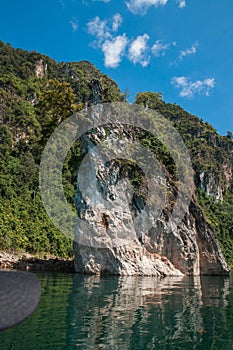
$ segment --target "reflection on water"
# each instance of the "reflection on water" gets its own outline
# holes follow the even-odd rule
[[[166,278],[162,279],[147,277],[106,277],[54,274],[38,275],[41,282],[43,291],[41,302],[37,311],[30,319],[15,327],[0,334],[0,343],[1,349],[29,350],[60,349],[86,349],[90,350],[103,349],[112,350],[119,349],[123,350],[130,349],[217,349],[233,350],[233,281],[226,277]]]

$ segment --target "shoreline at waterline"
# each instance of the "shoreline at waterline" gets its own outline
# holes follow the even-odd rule
[[[74,267],[73,259],[66,259],[45,254],[43,256],[28,254],[30,253],[19,253],[17,252],[11,253],[3,251],[0,251],[0,270],[16,270],[38,272],[58,272],[73,273],[75,272]]]

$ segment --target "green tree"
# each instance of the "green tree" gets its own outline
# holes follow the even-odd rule
[[[149,108],[154,109],[160,104],[163,102],[162,95],[162,93],[160,92],[155,92],[157,93],[151,92],[141,92],[136,95],[136,99],[135,102],[137,104],[142,104],[145,108]]]
[[[41,91],[36,108],[38,114],[39,120],[42,126],[42,130],[43,138],[47,139],[54,129],[64,120],[70,116],[73,112],[73,105],[75,98],[74,92],[69,83],[65,82],[61,82],[55,79],[50,79],[45,88]]]

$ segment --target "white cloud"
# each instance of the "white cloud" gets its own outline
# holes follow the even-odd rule
[[[177,0],[177,2],[179,6],[180,9],[181,7],[181,9],[185,7],[186,7],[186,1],[184,0]]]
[[[163,6],[167,4],[169,0],[128,0],[127,2],[126,0],[126,5],[130,11],[134,14],[145,15],[147,11],[150,7],[155,6],[153,7]],[[179,8],[184,9],[182,8],[186,7],[186,0],[176,0],[177,3]]]
[[[74,18],[69,22],[71,24],[73,31],[73,32],[77,31],[78,27],[78,21],[76,17],[72,17]]]
[[[148,66],[150,61],[150,57],[147,52],[148,52],[149,48],[147,44],[148,39],[149,41],[149,35],[147,34],[143,34],[145,35],[139,36],[130,44],[128,55],[129,60],[133,62],[134,64],[138,63],[142,65],[144,67]]]
[[[123,20],[120,14],[118,13],[113,16],[112,29],[114,32],[117,31],[121,24],[122,24]]]
[[[197,40],[191,47],[185,50],[182,50],[180,51],[179,60],[183,60],[184,57],[189,55],[193,55],[196,54],[197,50],[198,45],[199,47],[199,43]]]
[[[111,32],[115,32],[120,28],[118,27],[122,24],[123,20],[120,14],[119,13],[115,14],[111,20],[101,20],[98,15],[87,23],[87,29],[89,33],[90,34],[97,37],[97,38],[100,42],[105,40],[108,39],[112,38]]]
[[[110,40],[106,40],[103,44],[102,46],[102,50],[104,54],[104,58],[105,64],[106,67],[115,68],[118,66],[121,61],[123,55],[125,51],[128,41],[128,40],[125,34],[116,37]]]
[[[191,81],[186,77],[185,76],[182,76],[178,77],[174,77],[171,82],[174,86],[181,89],[179,96],[184,97],[191,98],[196,94],[208,96],[210,95],[210,90],[213,89],[216,83],[214,78],[207,78],[203,80]]]
[[[96,39],[91,45],[96,48],[100,48],[104,54],[104,61],[106,67],[116,68],[119,64],[125,52],[128,41],[126,34],[116,36],[116,37],[113,36],[113,32],[116,32],[123,21],[121,15],[117,13],[113,16],[111,20],[102,20],[97,16],[87,23],[88,32],[92,35],[96,37]]]
[[[158,39],[152,47],[151,49],[152,53],[157,57],[166,55],[165,54],[166,50],[168,50],[170,46],[170,43],[164,44],[159,40]],[[174,43],[173,44],[174,46]]]
[[[88,32],[92,35],[96,36],[99,39],[104,39],[104,37],[109,36],[109,34],[106,30],[107,21],[105,20],[102,21],[97,15],[96,17],[91,20],[87,23]]]
[[[111,1],[112,0],[92,0],[95,1],[101,1],[105,3],[107,3]]]
[[[168,1],[169,0],[129,0],[126,4],[128,8],[131,12],[135,14],[139,14],[144,15],[147,11],[149,7],[153,6],[157,7],[161,5],[162,6],[166,5]]]

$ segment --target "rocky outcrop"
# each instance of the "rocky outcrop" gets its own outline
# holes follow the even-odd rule
[[[108,228],[103,221],[103,212],[99,210],[88,212],[88,207],[84,218],[93,224],[91,232],[84,232],[86,245],[75,242],[74,246],[75,254],[75,268],[77,272],[95,274],[138,275],[170,276],[189,275],[225,275],[229,274],[229,269],[222,254],[211,227],[207,224],[197,204],[193,201],[190,206],[189,210],[180,224],[169,232],[167,227],[168,221],[168,214],[165,209],[156,225],[145,236],[145,241],[142,243],[135,233],[133,223],[129,226],[123,221],[132,214],[130,212],[126,213],[120,225],[116,212],[108,212]],[[122,239],[122,232],[135,238],[129,243],[127,239],[125,245]],[[115,246],[108,242],[108,236],[120,237]],[[83,233],[79,232],[79,237]]]
[[[200,189],[208,195],[206,196],[211,196],[217,200],[223,200],[223,186],[221,186],[219,176],[211,174],[206,171],[204,171],[199,175]]]
[[[47,64],[44,64],[43,60],[42,59],[40,60],[36,63],[35,72],[37,78],[42,78],[46,75],[47,71]]]
[[[74,267],[73,260],[71,259],[64,260],[64,259],[52,256],[46,255],[42,257],[34,256],[28,253],[14,253],[0,252],[0,270],[10,270],[14,269],[23,271],[44,272],[63,272],[70,273],[74,272]]]
[[[167,228],[167,220],[168,214],[165,210],[156,224],[149,232],[146,241],[145,246],[150,252],[155,251],[159,254],[167,257],[168,260],[181,272],[186,275],[224,275],[229,273],[229,270],[216,239],[213,231],[206,221],[199,207],[193,198],[185,215],[179,225],[174,225],[173,230],[169,232]]]
[[[80,220],[77,228],[74,246],[75,256],[75,268],[77,272],[93,274],[138,275],[168,276],[191,275],[229,275],[229,270],[211,227],[207,223],[193,196],[190,203],[184,209],[184,215],[179,223],[172,219],[172,202],[176,200],[177,190],[165,168],[166,180],[166,191],[170,193],[170,200],[164,206],[156,219],[148,217],[147,219],[151,224],[147,231],[138,229],[140,225],[135,225],[137,218],[144,209],[146,204],[143,195],[133,193],[129,181],[132,171],[122,160],[114,160],[106,161],[94,147],[106,137],[112,140],[116,138],[120,139],[125,138],[129,140],[134,137],[129,129],[112,125],[107,130],[102,127],[97,128],[95,132],[82,137],[82,149],[84,154],[92,151],[85,174],[85,180],[82,184],[79,180],[76,195],[76,205]],[[159,205],[160,196],[154,206]],[[146,186],[143,187],[142,193],[146,191]]]

